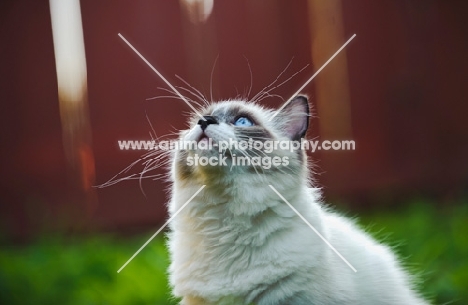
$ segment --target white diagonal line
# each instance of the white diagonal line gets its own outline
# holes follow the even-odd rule
[[[271,185],[269,185],[272,190],[293,210],[316,234],[337,254],[354,272],[357,272],[357,270],[339,253],[322,235],[304,218],[287,200]]]
[[[202,185],[198,190],[177,212],[166,221],[162,227],[154,234],[150,238],[147,242],[140,247],[140,248],[116,273],[120,273],[126,266],[136,255],[138,255],[141,250],[148,245],[148,243],[158,235],[172,220],[172,219],[176,217],[180,211],[186,207],[192,200],[206,185]]]
[[[354,34],[345,44],[332,55],[328,61],[323,64],[321,68],[317,70],[315,74],[310,77],[303,86],[292,95],[290,99],[288,99],[286,103],[285,103],[270,117],[269,121],[271,121],[281,110],[309,84],[331,61],[351,42],[351,40],[355,38],[356,34]]]
[[[118,34],[118,35],[135,53],[153,70],[170,88],[188,105],[197,115],[201,117],[202,120],[206,121],[206,119],[196,110],[180,92],[173,86],[167,80],[154,66],[150,64],[142,54],[127,40],[119,33]]]

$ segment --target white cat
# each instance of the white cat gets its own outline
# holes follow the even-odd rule
[[[174,295],[182,298],[181,304],[188,305],[254,304],[259,305],[339,305],[410,305],[429,304],[413,290],[411,278],[403,269],[390,249],[374,240],[351,221],[321,206],[319,192],[311,188],[306,153],[302,150],[278,149],[268,152],[257,149],[225,149],[220,156],[217,148],[206,150],[192,148],[175,152],[171,174],[173,182],[170,212],[173,216],[201,187],[205,186],[180,212],[172,221],[168,244],[171,256],[170,279]],[[309,109],[306,97],[298,96],[270,121],[275,111],[255,104],[241,101],[226,101],[211,105],[201,111],[206,120],[202,120],[197,116],[193,117],[190,129],[181,133],[181,140],[218,143],[231,140],[280,141],[298,141],[304,137],[308,126]],[[276,166],[248,165],[233,165],[233,159],[238,156],[288,159]],[[271,184],[358,272],[353,271],[272,189]],[[202,166],[187,162],[196,155],[200,157],[225,157],[229,166]]]

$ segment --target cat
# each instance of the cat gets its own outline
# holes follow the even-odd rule
[[[180,141],[213,142],[212,149],[189,148],[176,150],[173,156],[170,174],[173,182],[169,210],[171,215],[178,213],[171,222],[168,243],[171,261],[169,274],[174,296],[181,298],[182,305],[247,305],[251,304],[262,305],[417,305],[430,304],[414,290],[412,278],[402,267],[390,248],[379,243],[348,219],[337,214],[322,204],[319,190],[312,187],[306,152],[301,149],[277,149],[267,152],[251,147],[245,150],[233,147],[221,151],[214,146],[223,142],[253,139],[258,142],[275,141],[300,141],[305,137],[309,124],[308,97],[299,95],[293,99],[275,116],[275,109],[267,109],[255,103],[238,100],[223,101],[206,106],[201,112],[203,119],[194,114],[189,123],[190,129],[180,132]],[[280,162],[271,167],[251,164],[234,165],[237,156],[269,158],[279,157]],[[195,156],[210,158],[225,157],[227,166],[193,164],[186,161]],[[285,199],[342,255],[357,272],[353,271],[308,225],[284,200]],[[189,202],[187,201],[198,191],[197,195]]]

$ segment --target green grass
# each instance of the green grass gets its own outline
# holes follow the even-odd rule
[[[370,226],[369,230],[379,239],[392,246],[413,273],[417,273],[422,281],[421,288],[425,295],[430,296],[435,304],[468,304],[468,206],[465,202],[455,206],[438,207],[426,202],[415,202],[402,211],[398,211],[368,215],[362,218],[360,223]]]
[[[150,236],[143,235],[129,239],[105,236],[98,236],[76,240],[68,240],[59,237],[51,238],[46,238],[25,247],[13,248],[4,248],[0,250],[0,304],[58,304],[83,305],[90,304],[178,304],[170,298],[166,273],[168,262],[168,256],[162,238],[154,240],[130,263],[120,273],[116,272]]]
[[[151,242],[120,274],[116,272],[154,232],[150,232],[131,238],[102,235],[69,239],[58,236],[48,236],[26,246],[3,246],[0,250],[0,304],[68,304],[72,305],[111,304],[177,304],[170,297],[166,273],[168,258],[163,239],[159,237]],[[402,210],[362,216],[359,222],[380,239],[392,244],[411,269],[419,273],[424,281],[421,286],[425,294],[433,296],[435,303],[468,304],[468,208],[467,204],[447,207],[440,211],[429,203],[415,203]]]

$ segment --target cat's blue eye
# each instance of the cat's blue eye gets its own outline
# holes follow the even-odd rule
[[[252,126],[254,125],[252,121],[249,119],[245,117],[239,117],[235,122],[234,124],[235,126],[246,127]]]

